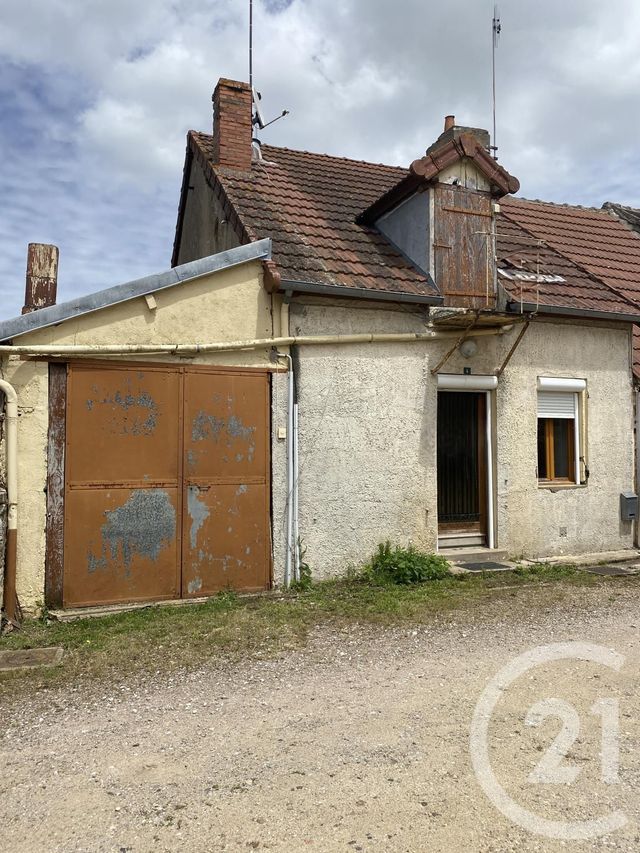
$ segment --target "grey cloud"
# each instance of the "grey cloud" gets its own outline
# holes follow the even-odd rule
[[[0,67],[12,71],[0,95],[18,119],[0,123],[0,141],[8,152],[0,171],[0,190],[8,201],[0,233],[0,316],[16,312],[21,304],[26,244],[30,239],[57,242],[61,249],[61,299],[168,267],[187,129],[211,129],[211,92],[218,76],[247,79],[247,3],[236,0],[83,0],[52,4],[45,0],[24,0],[5,12],[0,40]],[[265,142],[394,164],[408,164],[440,133],[444,114],[454,113],[460,122],[490,127],[491,0],[450,0],[446,4],[419,0],[255,0],[254,78],[263,95],[263,112],[272,118],[288,107],[292,114],[263,133]],[[640,8],[635,0],[536,0],[505,0],[500,4],[503,32],[498,50],[498,138],[500,161],[521,180],[523,195],[598,206],[607,198],[640,205],[639,165],[635,142],[639,134]],[[31,78],[34,68],[41,79],[34,88]]]

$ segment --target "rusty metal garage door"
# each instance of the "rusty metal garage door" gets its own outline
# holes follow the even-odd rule
[[[270,580],[268,409],[268,374],[261,372],[210,370],[182,367],[75,365],[70,368],[67,389],[63,602],[69,606],[166,599],[207,594],[226,588],[251,590],[267,588]]]

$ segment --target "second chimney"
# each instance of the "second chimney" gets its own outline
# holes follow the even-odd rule
[[[213,137],[213,160],[215,164],[246,171],[251,168],[252,154],[252,99],[250,87],[245,83],[222,78],[218,82],[212,98],[214,106]]]
[[[25,300],[22,315],[49,306],[56,304],[58,262],[59,251],[56,246],[48,244],[30,243],[28,247],[25,295]]]

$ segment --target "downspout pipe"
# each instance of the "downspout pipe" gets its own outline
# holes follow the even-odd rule
[[[286,467],[287,475],[286,524],[286,544],[284,579],[284,587],[289,588],[292,578],[292,559],[294,548],[293,536],[294,520],[294,489],[295,485],[294,464],[295,447],[294,440],[294,384],[293,361],[289,354],[282,356],[288,360],[287,407],[287,463]]]
[[[0,389],[5,396],[6,430],[6,469],[8,504],[7,537],[3,592],[3,609],[6,620],[15,627],[20,627],[19,610],[16,591],[17,548],[18,496],[18,474],[17,470],[18,454],[17,440],[18,434],[18,401],[17,394],[13,386],[5,380],[0,379]]]

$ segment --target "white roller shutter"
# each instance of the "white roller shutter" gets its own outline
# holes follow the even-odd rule
[[[586,380],[564,377],[538,377],[537,386],[539,391],[575,392],[580,392],[586,390]]]
[[[538,391],[538,417],[543,418],[574,419],[576,416],[576,394],[571,392],[547,391]]]

